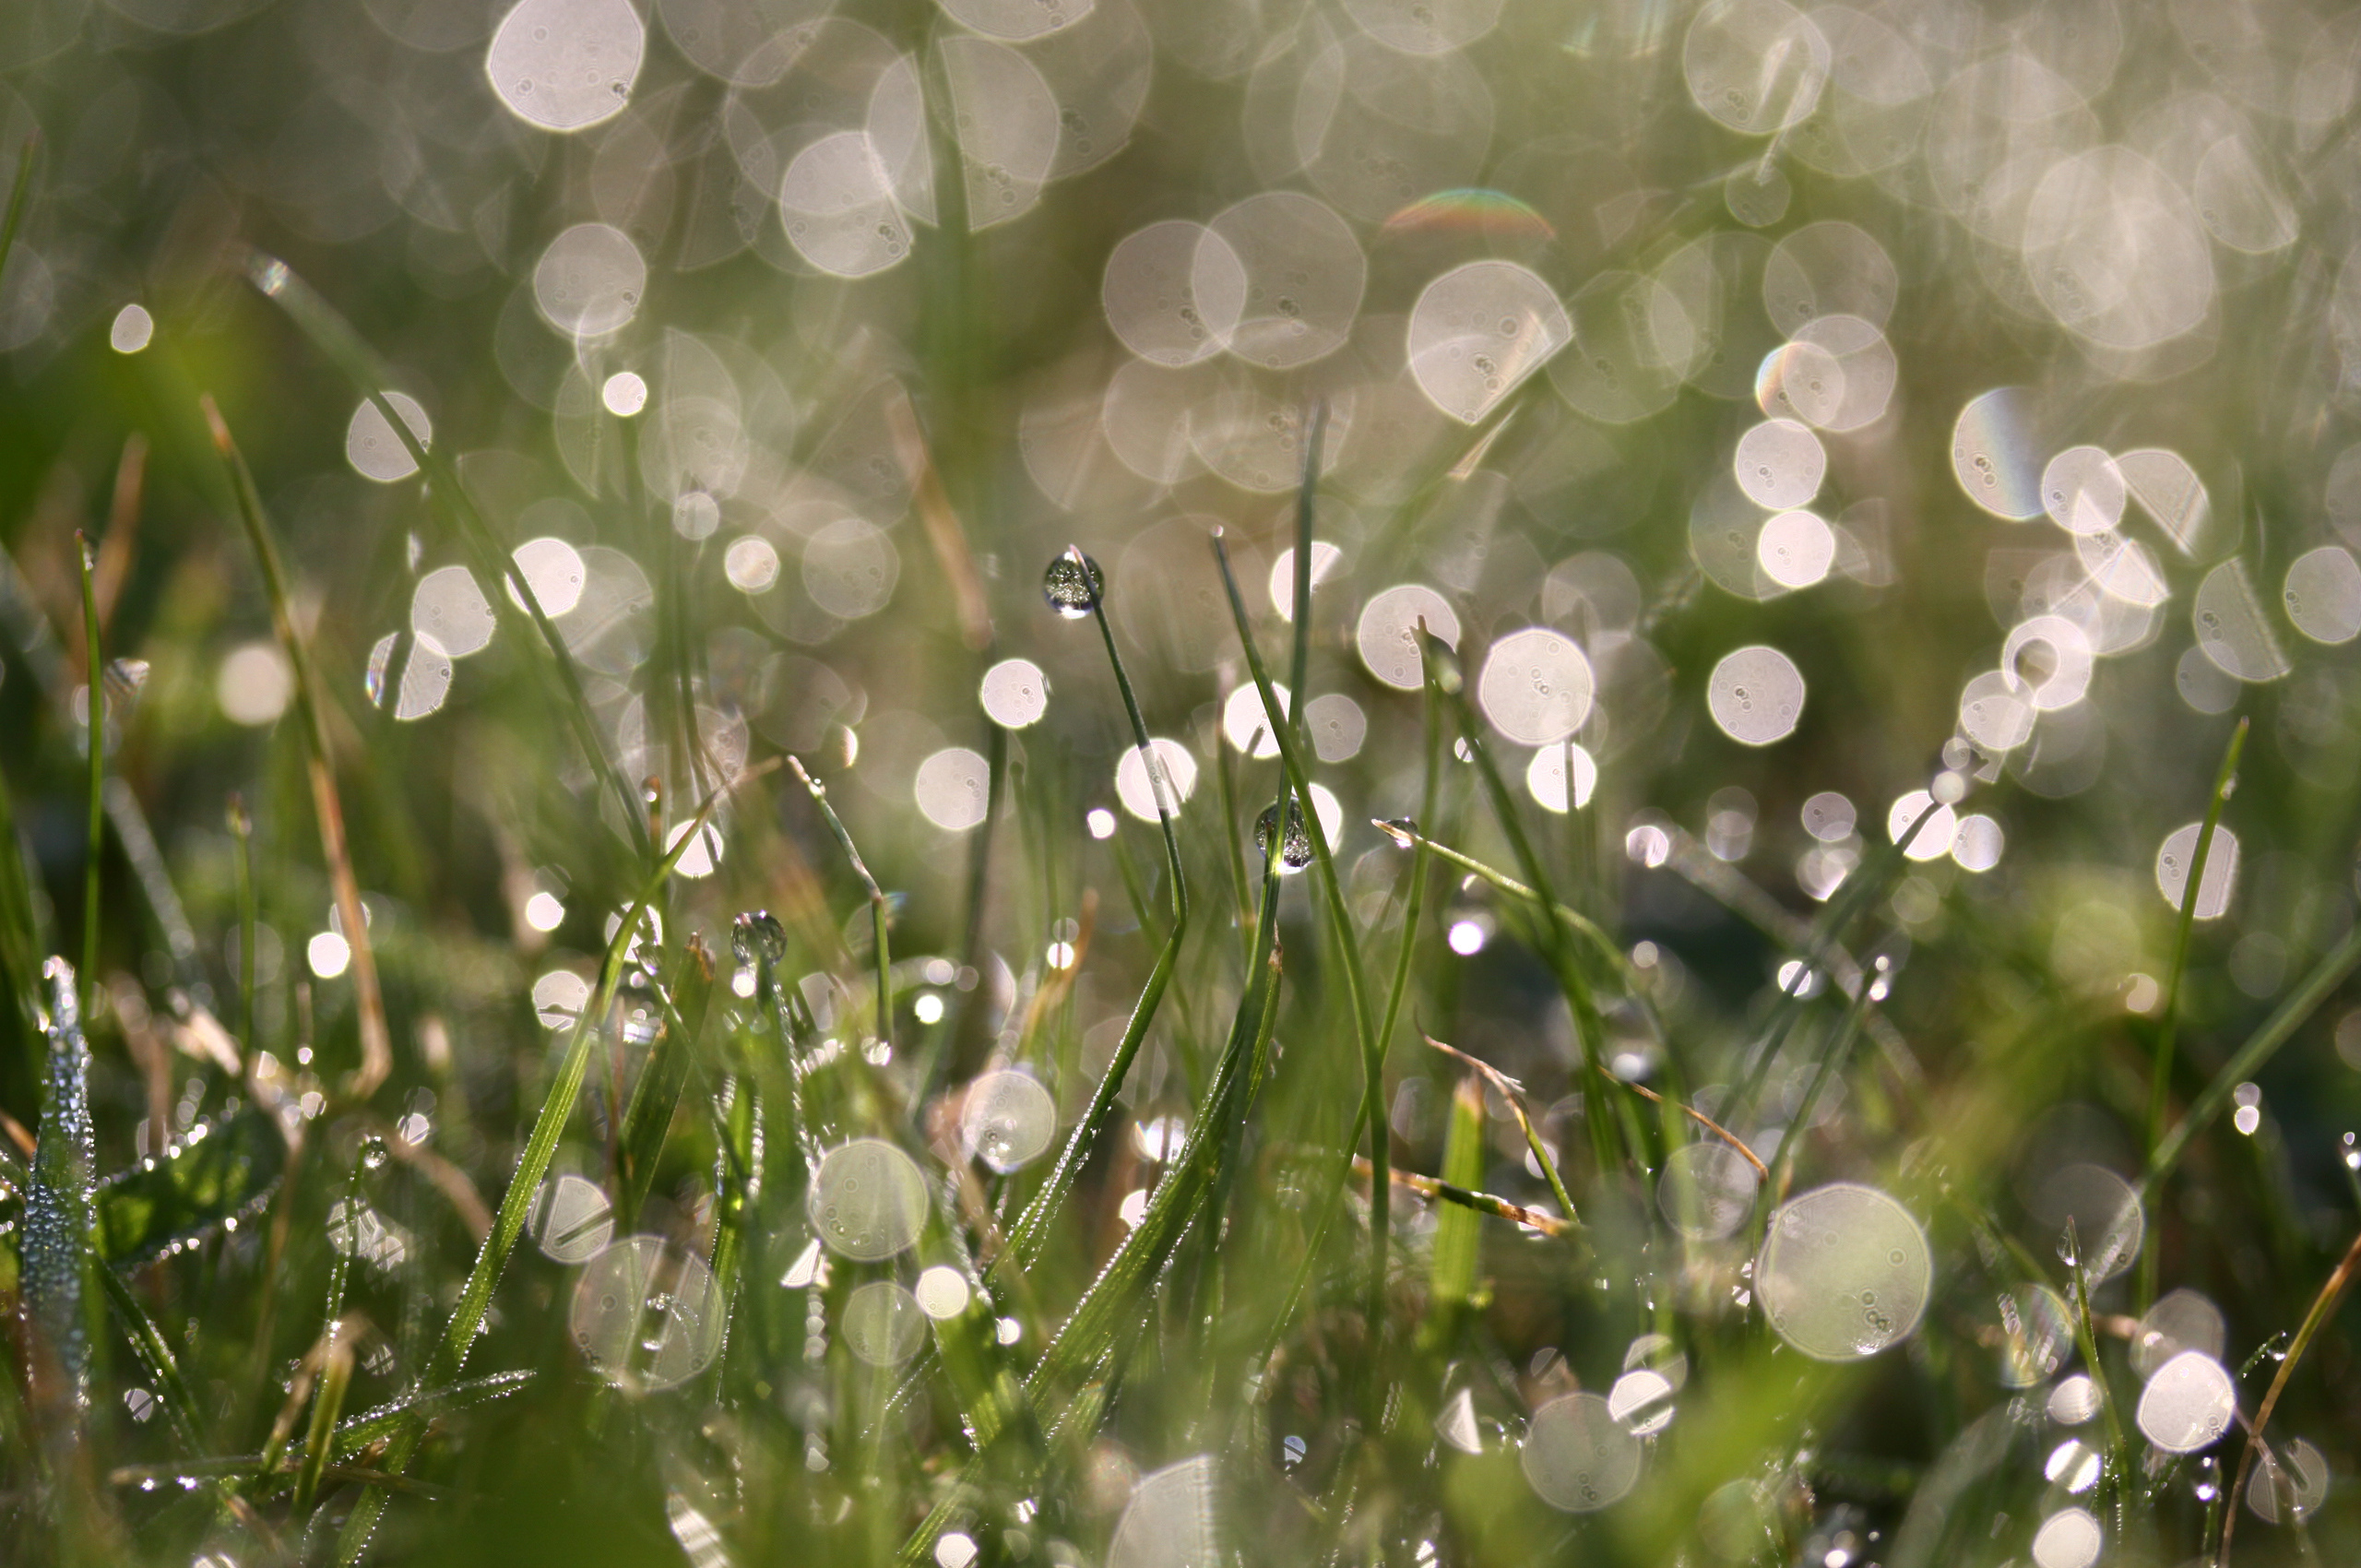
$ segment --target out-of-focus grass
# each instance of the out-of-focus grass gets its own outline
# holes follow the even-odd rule
[[[2277,248],[2212,247],[2205,323],[2143,361],[2062,329],[2023,256],[1904,172],[1838,179],[1803,145],[1725,135],[1684,85],[1692,9],[1524,6],[1430,68],[1437,128],[1482,95],[1488,141],[1468,168],[1439,226],[1349,211],[1369,291],[1347,347],[1291,375],[1215,363],[1169,416],[1187,457],[1150,480],[1109,377],[1157,375],[1107,334],[1098,282],[1123,235],[1282,185],[1349,208],[1350,168],[1267,169],[1267,125],[1377,7],[1222,15],[1259,53],[1224,77],[1173,6],[1148,7],[1155,83],[1124,151],[977,233],[936,46],[960,30],[928,7],[864,7],[771,88],[693,69],[685,7],[660,7],[626,114],[561,138],[499,108],[469,7],[290,3],[247,15],[160,0],[0,22],[0,149],[21,157],[0,244],[0,1290],[18,1328],[0,1396],[0,1500],[10,1562],[1527,1562],[2083,1565],[2045,1528],[2087,1508],[2109,1563],[2201,1561],[2258,1485],[2288,1484],[2236,1528],[2239,1562],[2350,1559],[2361,1387],[2341,1279],[2360,1218],[2354,668],[2272,590],[2340,525],[2350,121],[2261,106],[2184,18],[1969,10],[1894,28],[1916,61],[2042,61],[2066,94],[2025,156],[2064,159],[2082,113],[2167,162],[2184,120],[2281,181],[2300,220]],[[1858,559],[1795,594],[1727,581],[1710,536],[1751,367],[1695,364],[1646,418],[1591,420],[1538,374],[1463,430],[1401,364],[1406,312],[1450,266],[1513,258],[1567,300],[1612,270],[1677,278],[1682,245],[1721,233],[1751,312],[1771,242],[1841,219],[1897,269],[1892,410],[1831,447],[1830,511]],[[2071,703],[2006,756],[1966,743],[1957,695],[2019,620],[2010,552],[2079,559],[2064,533],[1973,511],[1952,476],[1952,417],[2002,382],[2043,390],[2041,447],[2174,445],[2212,491],[2205,554],[2144,532],[2166,599]],[[775,204],[782,172],[855,77],[916,50],[939,206],[905,265],[856,282],[799,259]],[[1843,1181],[1891,1194],[1926,1234],[1933,1283],[1909,1334],[1860,1360],[1814,1361],[1766,1323],[1754,1260],[1783,1199]],[[1490,646],[1528,624],[1566,632],[1598,672],[1588,803],[1545,812],[1478,682]],[[2142,1313],[2173,1290],[2216,1304],[2241,1420],[2270,1422],[2177,1457],[2150,1443]],[[624,329],[577,342],[536,314],[536,263],[562,231],[600,220],[651,263]],[[1708,718],[1708,671],[1747,644],[1778,647],[1809,679],[1793,736],[1742,748]],[[2195,647],[2189,603],[2226,561],[2253,575],[2291,670],[2237,683]],[[1381,683],[1355,636],[1371,594],[1441,583],[1461,629],[1418,649],[1420,689]],[[962,1121],[990,1072],[1038,1081],[1026,1160],[983,1159]],[[2006,828],[1998,865],[1908,853],[1940,786]],[[1170,816],[1119,801],[1118,767],[1161,737],[1193,758],[1199,783]],[[1627,1396],[1573,1494],[1550,1482],[1571,1396]],[[591,611],[548,612],[512,551],[546,537],[575,548]],[[1077,548],[1106,567],[1091,627],[1042,604],[1042,573]],[[2090,1166],[2140,1195],[2138,1249],[2059,1194]],[[1016,656],[1047,685],[1038,722],[994,725],[977,683]],[[2332,76],[2349,35],[2256,11],[2255,30]],[[1722,182],[1762,163],[1796,186],[1788,216],[1751,224]],[[340,445],[363,408],[414,473],[370,483]],[[2195,919],[2216,818],[2238,841],[2228,913]],[[2203,820],[2180,905],[2158,895],[2159,842]],[[1240,687],[1283,720],[1269,750],[1222,738]],[[821,1159],[858,1139],[879,1190],[820,1182]],[[436,686],[441,637],[480,611],[487,639]],[[1308,706],[1348,696],[1367,737],[1335,748]],[[1858,831],[1806,836],[1808,798],[1843,792]],[[477,600],[421,612],[428,574],[457,566]],[[2077,1422],[2052,1397],[2081,1373],[2106,1396]],[[602,401],[621,371],[653,387],[644,410]],[[870,552],[831,579],[826,525]],[[1895,170],[1944,167],[1939,124]]]

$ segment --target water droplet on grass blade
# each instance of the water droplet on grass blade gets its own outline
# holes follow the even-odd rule
[[[1555,1398],[1535,1411],[1519,1457],[1522,1468],[1534,1491],[1546,1503],[1564,1512],[1586,1513],[1608,1507],[1626,1495],[1636,1482],[1642,1455],[1640,1443],[1609,1409],[1608,1402],[1595,1393],[1580,1392]]]
[[[1858,1184],[1836,1183],[1809,1192],[1787,1203],[1774,1215],[1754,1273],[1765,1315],[1779,1336],[1802,1353],[1824,1360],[1851,1360],[1871,1356],[1914,1333],[1925,1309],[1932,1285],[1931,1255],[1923,1231],[1909,1212],[1888,1194]]]
[[[1278,847],[1283,874],[1301,871],[1314,860],[1314,849],[1300,802],[1291,798],[1288,802],[1284,835],[1278,829],[1278,808],[1275,802],[1263,809],[1256,822],[1256,840],[1265,856],[1269,855],[1275,837],[1279,839]]]
[[[1043,594],[1052,611],[1064,619],[1080,619],[1091,613],[1097,606],[1104,588],[1104,576],[1096,561],[1071,550],[1054,558],[1044,573]]]

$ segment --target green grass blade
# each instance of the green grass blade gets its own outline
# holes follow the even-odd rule
[[[391,1040],[368,921],[352,866],[326,721],[326,695],[294,616],[291,588],[254,479],[217,407],[208,396],[201,406],[236,503],[236,510],[261,570],[279,641],[290,662],[322,849],[350,956],[362,1058],[341,1087],[344,1099],[365,1102],[392,1069]]]
[[[623,968],[648,910],[677,863],[704,830],[725,791],[717,790],[658,863],[616,929],[601,962],[599,982],[575,1026],[496,1215],[493,1229],[481,1244],[444,1336],[430,1360],[428,1383],[455,1384],[483,1325],[492,1291],[525,1227],[534,1199],[578,1098],[588,1063],[590,1045],[620,984]],[[365,1550],[386,1504],[383,1488],[373,1487],[357,1502],[338,1539],[338,1561],[348,1565],[357,1562]],[[405,1420],[395,1432],[382,1468],[395,1476],[404,1474],[424,1433],[423,1410]]]
[[[618,1179],[613,1208],[618,1234],[633,1234],[691,1071],[695,1065],[715,989],[713,964],[701,944],[693,938],[683,952],[682,966],[661,1029],[635,1086],[620,1131]]]
[[[2142,1190],[2143,1202],[2153,1204],[2165,1181],[2186,1153],[2189,1143],[2217,1118],[2239,1084],[2250,1080],[2296,1031],[2361,963],[2361,927],[2357,927],[2323,957],[2220,1070],[2191,1104],[2189,1111],[2159,1144],[2152,1157]]]
[[[1055,1218],[1114,1113],[1116,1100],[1178,967],[1191,913],[1191,902],[1161,767],[1111,629],[1107,602],[1109,592],[1102,581],[1091,605],[1139,754],[1146,767],[1157,805],[1169,885],[1171,924],[1107,1067],[1046,1179],[1011,1228],[995,1271],[1003,1260],[1024,1269],[1037,1261]],[[1070,557],[1082,560],[1079,550],[1069,550]]]
[[[31,1346],[36,1406],[75,1425],[86,1396],[90,1359],[84,1284],[95,1186],[95,1139],[89,1098],[90,1058],[80,1017],[74,968],[61,958],[51,958],[43,969],[48,992],[47,1060],[43,1105],[24,1218],[20,1283]]]
[[[1455,1339],[1459,1319],[1476,1298],[1481,1237],[1479,1214],[1471,1208],[1453,1204],[1437,1212],[1429,1277],[1430,1315],[1420,1333],[1422,1345],[1430,1352],[1443,1352]],[[1477,1075],[1464,1075],[1453,1093],[1444,1143],[1441,1180],[1456,1188],[1472,1190],[1481,1185],[1485,1148],[1484,1091]]]
[[[2145,1124],[2145,1146],[2152,1163],[2165,1134],[2171,1075],[2179,1019],[2179,1002],[2204,874],[2225,803],[2235,783],[2236,769],[2249,729],[2249,720],[2242,716],[2235,727],[2222,760],[2192,852],[2177,918],[2172,959],[2165,981],[2150,1080],[2149,1104]],[[2143,1251],[2134,1304],[2142,1312],[2154,1298],[2159,1250],[2152,1247]]]
[[[94,583],[95,563],[87,540],[78,531],[75,536],[86,647],[87,832],[84,885],[84,912],[80,1005],[87,1016],[99,967],[101,876],[105,819],[105,686],[101,633]],[[5,254],[0,254],[0,267],[5,267]]]
[[[179,1251],[234,1220],[240,1222],[267,1203],[287,1166],[288,1142],[270,1114],[250,1108],[211,1123],[200,1123],[171,1147],[99,1186],[92,1240],[103,1263],[119,1269],[136,1266]]]
[[[176,1438],[187,1455],[202,1454],[206,1446],[197,1425],[197,1408],[185,1384],[169,1342],[115,1269],[101,1264],[90,1271],[148,1376],[155,1383],[157,1396]]]

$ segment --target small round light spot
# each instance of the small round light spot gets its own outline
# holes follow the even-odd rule
[[[601,402],[609,412],[620,418],[631,418],[641,412],[647,402],[648,389],[644,379],[635,373],[624,371],[610,375],[601,386]]]

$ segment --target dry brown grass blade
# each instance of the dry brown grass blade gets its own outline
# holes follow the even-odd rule
[[[367,1100],[392,1071],[390,1036],[365,914],[349,850],[341,803],[331,762],[323,693],[293,613],[287,581],[250,473],[216,404],[208,394],[200,401],[213,440],[229,469],[241,516],[262,566],[278,635],[294,672],[296,701],[303,718],[309,779],[336,908],[350,954],[362,1061],[339,1086],[342,1099],[356,1103]]]
[[[2320,1289],[2281,1363],[2251,1424],[2236,1477],[2225,1497],[2224,1519],[2220,1548],[2214,1561],[2215,1568],[2227,1568],[2240,1497],[2263,1441],[2262,1435],[2291,1377],[2319,1327],[2326,1323],[2357,1268],[2361,1268],[2361,1232],[2355,1238]]]
[[[990,647],[994,636],[989,608],[962,521],[951,503],[907,394],[898,393],[886,400],[885,413],[900,465],[912,482],[914,504],[952,591],[964,642],[972,650],[980,651]]]
[[[1460,1187],[1440,1180],[1393,1167],[1388,1172],[1393,1184],[1433,1201],[1450,1202],[1532,1228],[1556,1239],[1572,1238],[1580,1228],[1572,1222],[1485,1194]],[[1355,1156],[1352,1164],[1355,1175],[1365,1180],[1372,1176],[1372,1168],[1366,1157]]]

